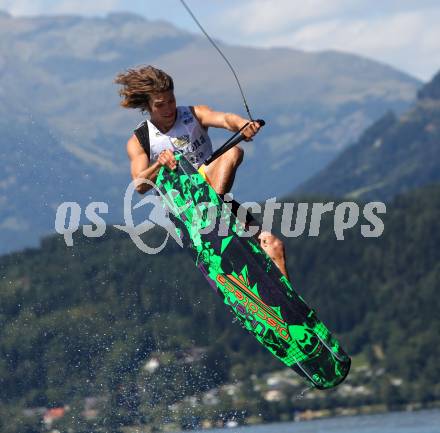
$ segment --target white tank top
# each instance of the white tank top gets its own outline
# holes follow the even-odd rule
[[[190,162],[197,168],[212,154],[212,143],[206,129],[201,126],[189,107],[177,107],[177,113],[176,120],[172,128],[166,133],[161,132],[147,119],[148,125],[150,148],[150,160],[155,161],[163,150],[167,149],[183,152]]]

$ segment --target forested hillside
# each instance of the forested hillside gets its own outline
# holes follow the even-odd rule
[[[48,407],[70,405],[75,409],[85,397],[100,398],[101,408],[93,423],[95,431],[117,431],[125,425],[147,424],[158,417],[171,416],[168,408],[193,395],[198,395],[225,383],[234,383],[281,369],[282,365],[240,328],[195,268],[190,258],[173,242],[158,256],[143,255],[124,234],[111,232],[105,238],[94,240],[75,238],[75,246],[69,249],[60,237],[46,238],[40,247],[0,258],[0,390],[2,431],[24,433],[33,418],[23,417],[22,408]],[[362,238],[358,225],[347,234],[345,241],[336,241],[331,216],[323,225],[318,238],[285,239],[291,277],[297,289],[337,335],[350,354],[367,359],[370,367],[386,371],[377,389],[360,400],[329,393],[321,406],[385,402],[432,401],[440,398],[440,373],[438,336],[440,328],[440,302],[437,293],[440,282],[440,233],[437,228],[440,215],[440,186],[433,186],[397,198],[384,216],[385,230],[380,239]],[[248,396],[241,403],[244,413],[264,412],[269,420],[276,420],[280,406],[260,407],[256,395]],[[228,396],[219,410],[230,410],[234,405]],[[150,241],[161,242],[163,233],[157,232]],[[150,369],[152,358],[159,362],[157,367]],[[296,408],[308,404],[292,400]],[[90,424],[80,431],[93,431]]]
[[[391,200],[394,196],[415,188],[440,181],[440,71],[430,82],[419,90],[417,103],[401,117],[390,112],[377,121],[362,134],[358,142],[349,147],[322,171],[296,190],[301,193],[315,193],[354,197],[366,200]]]

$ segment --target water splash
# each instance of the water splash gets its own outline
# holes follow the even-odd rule
[[[301,391],[295,398],[296,400],[300,400],[304,399],[306,393],[313,389],[313,386],[309,386]]]

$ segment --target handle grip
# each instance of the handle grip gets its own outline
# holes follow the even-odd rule
[[[203,164],[208,165],[216,159],[233,147],[245,139],[245,135],[241,132],[239,134],[235,134],[228,140],[208,158]],[[255,120],[261,127],[265,125],[265,121],[261,119]],[[243,129],[250,123],[248,123],[241,129]]]

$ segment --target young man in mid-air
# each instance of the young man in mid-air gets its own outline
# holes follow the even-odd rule
[[[243,159],[243,149],[238,146],[233,147],[207,166],[203,164],[212,153],[212,145],[208,132],[209,127],[223,128],[236,133],[249,121],[236,114],[217,112],[204,105],[190,106],[176,106],[173,79],[163,71],[151,66],[144,66],[121,73],[116,78],[115,82],[121,85],[120,94],[122,98],[121,106],[128,108],[136,108],[149,113],[150,119],[141,123],[127,142],[127,151],[131,164],[131,173],[133,180],[148,180],[154,182],[162,166],[166,166],[172,170],[176,168],[176,162],[173,151],[181,150],[219,195],[224,195],[231,190],[237,170]],[[258,236],[261,246],[272,259],[284,275],[288,277],[285,262],[284,247],[281,241],[269,232],[261,232]],[[260,125],[256,122],[251,122],[242,132],[248,142],[258,132]],[[150,187],[145,183],[139,183],[137,191],[144,194]]]

